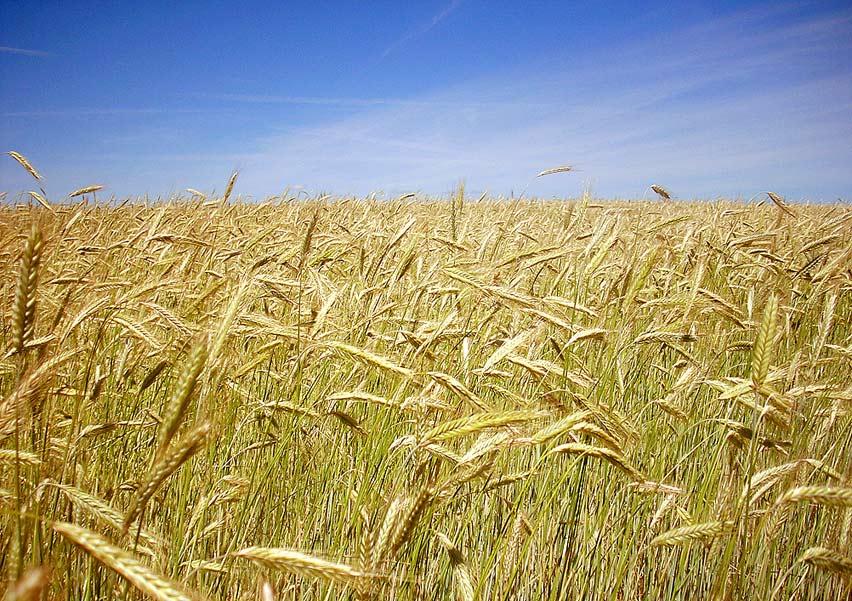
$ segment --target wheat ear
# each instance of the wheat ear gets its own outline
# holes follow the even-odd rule
[[[223,204],[227,203],[230,196],[232,192],[237,178],[240,171],[234,171],[230,178],[226,188],[226,190],[222,200]]]
[[[7,591],[5,596],[3,597],[4,601],[39,601],[44,598],[43,591],[49,582],[50,576],[50,570],[45,567],[35,567],[25,571],[22,576],[15,581]]]
[[[784,200],[777,194],[773,192],[766,192],[767,195],[777,207],[786,213],[791,216],[796,217],[796,214],[790,208]]]
[[[457,601],[474,601],[475,595],[475,590],[466,558],[459,548],[448,537],[442,533],[437,533],[437,538],[447,551],[451,562],[453,573],[453,587]]]
[[[650,544],[652,547],[659,546],[671,546],[678,545],[698,540],[703,541],[711,540],[722,536],[729,532],[732,527],[732,523],[720,521],[712,521],[703,523],[685,526],[666,531],[653,539]]]
[[[654,184],[649,187],[663,199],[668,201],[672,198],[668,190],[658,184]]]
[[[852,507],[852,488],[817,486],[801,486],[789,490],[783,493],[775,502],[776,505],[782,505],[799,502],[808,502],[824,506],[847,507]]]
[[[24,246],[20,261],[13,308],[12,313],[12,347],[15,352],[21,352],[28,341],[33,337],[36,306],[36,290],[43,247],[43,242],[40,229],[34,224]]]
[[[28,173],[37,180],[41,180],[42,177],[37,171],[29,162],[24,156],[14,151],[9,151],[6,153],[19,163],[22,167],[28,171]]]
[[[116,546],[99,534],[70,523],[57,522],[53,524],[53,529],[74,544],[80,547],[104,566],[121,576],[142,593],[158,601],[193,601],[192,597],[181,589],[177,584],[156,573],[144,564],[134,555]]]
[[[634,467],[630,464],[622,454],[609,448],[603,447],[598,447],[582,443],[565,443],[555,447],[548,452],[548,455],[555,454],[583,454],[604,459],[622,471],[636,482],[645,482],[646,478]]]
[[[422,447],[434,442],[440,442],[468,434],[479,432],[486,429],[506,426],[538,419],[547,414],[541,411],[513,410],[514,411],[490,412],[483,412],[450,421],[440,424],[426,433],[418,445]]]
[[[42,206],[52,212],[54,212],[53,208],[44,196],[38,192],[34,191],[28,191],[27,194],[28,194]]]
[[[179,377],[163,416],[163,420],[158,432],[156,451],[154,457],[154,462],[159,461],[165,454],[185,415],[191,396],[207,358],[207,348],[203,341],[194,346],[186,363]]]
[[[50,481],[45,483],[46,486],[52,486],[59,490],[75,507],[83,511],[120,532],[126,517],[102,499],[73,486]],[[139,538],[147,545],[154,548],[162,545],[162,540],[144,529],[139,529]]]
[[[414,372],[407,368],[400,366],[389,359],[366,350],[341,342],[334,341],[325,343],[327,346],[338,351],[351,356],[365,363],[396,374],[409,379],[414,377]]]
[[[96,192],[101,190],[105,187],[101,185],[93,185],[78,189],[69,194],[69,198],[75,198],[87,194]]]
[[[572,171],[574,166],[568,165],[562,166],[544,170],[538,173],[535,177],[540,177],[553,174]]]
[[[286,571],[300,576],[319,578],[353,586],[369,575],[346,564],[328,561],[314,556],[290,549],[281,548],[250,547],[236,552],[234,556],[251,560],[272,569]]]
[[[153,465],[146,477],[136,492],[124,520],[123,529],[126,532],[131,524],[137,519],[144,509],[146,504],[164,482],[185,462],[203,447],[210,428],[209,424],[204,423],[190,431],[157,462]]]
[[[822,547],[813,547],[806,550],[804,554],[800,557],[799,561],[813,565],[823,569],[847,576],[852,576],[852,559],[833,550]]]
[[[778,299],[772,294],[766,304],[763,317],[753,347],[751,370],[751,380],[758,391],[766,380],[769,370],[772,345],[777,326]]]

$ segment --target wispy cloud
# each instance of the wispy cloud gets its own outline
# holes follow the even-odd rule
[[[40,57],[44,58],[53,56],[52,53],[40,50],[18,48],[14,47],[0,46],[0,53],[13,54],[36,57]]]
[[[400,47],[417,38],[426,34],[448,17],[462,4],[462,0],[451,0],[453,1],[436,14],[428,21],[393,42],[386,48],[382,54],[383,59]]]
[[[818,68],[838,50],[838,29],[846,28],[847,13],[782,26],[768,26],[763,15],[737,15],[673,34],[649,47],[624,46],[616,51],[609,64],[576,64],[561,72],[524,73],[523,85],[517,85],[517,73],[503,73],[407,102],[384,101],[365,105],[364,110],[320,126],[307,126],[267,135],[255,142],[251,155],[246,155],[243,184],[257,191],[278,189],[287,181],[302,181],[309,189],[359,193],[419,189],[432,193],[446,192],[459,178],[468,178],[469,187],[502,192],[521,191],[539,170],[568,162],[582,169],[579,173],[533,181],[529,194],[576,194],[586,184],[605,196],[640,196],[649,183],[661,181],[683,197],[738,196],[769,187],[795,197],[809,195],[826,198],[849,193],[849,181],[832,165],[852,159],[852,70],[823,73]],[[758,29],[750,36],[742,36],[742,27]],[[778,39],[795,40],[779,47]]]
[[[175,108],[70,108],[68,109],[20,111],[14,111],[2,113],[2,117],[13,118],[72,117],[109,116],[158,115],[181,114],[193,114],[205,112],[215,112],[215,110],[191,108],[187,109]]]
[[[520,101],[480,98],[470,100],[458,99],[419,98],[413,99],[389,97],[381,98],[333,97],[319,97],[239,93],[187,93],[184,97],[191,98],[253,104],[279,104],[325,106],[353,108],[386,107],[424,107],[441,108],[513,106],[517,108],[534,108],[557,107],[554,102],[539,100],[528,100]]]

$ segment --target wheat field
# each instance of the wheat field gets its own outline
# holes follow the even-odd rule
[[[460,191],[447,199],[276,198],[253,204],[232,198],[233,177],[224,196],[107,206],[91,202],[92,186],[71,203],[51,204],[46,198],[0,209],[3,360],[0,365],[0,566],[7,599],[259,599],[491,599],[848,599],[852,590],[852,208],[846,206],[740,203],[471,200]]]

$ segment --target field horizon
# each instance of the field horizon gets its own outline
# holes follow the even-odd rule
[[[286,186],[280,194],[257,197],[249,191],[228,194],[228,200],[231,204],[310,203],[366,201],[386,203],[412,201],[438,204],[452,202],[461,192],[464,203],[494,202],[499,203],[523,202],[534,203],[573,203],[584,202],[592,208],[600,208],[604,205],[614,205],[640,203],[663,204],[672,203],[680,205],[722,203],[760,206],[773,202],[770,193],[783,203],[801,207],[816,206],[850,205],[850,201],[842,198],[831,200],[815,200],[807,198],[785,198],[768,190],[757,191],[746,197],[691,197],[671,196],[665,199],[653,191],[650,184],[642,196],[630,197],[597,196],[589,186],[576,194],[554,195],[542,195],[530,194],[523,190],[517,195],[492,194],[487,190],[477,193],[467,190],[463,178],[454,188],[443,194],[430,194],[418,191],[388,193],[381,190],[364,195],[320,191],[311,193],[305,190],[291,190]],[[6,191],[0,192],[0,207],[18,207],[38,205],[48,208],[53,208],[81,204],[109,207],[138,206],[159,206],[168,204],[213,203],[221,201],[225,195],[213,189],[209,193],[191,188],[165,196],[144,194],[118,197],[109,193],[109,189],[101,186],[88,186],[97,188],[96,192],[78,193],[86,188],[72,191],[60,200],[53,198],[43,190],[21,192],[11,195]]]

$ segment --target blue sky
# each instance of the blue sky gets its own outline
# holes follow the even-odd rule
[[[770,189],[792,200],[852,199],[852,6],[847,2],[490,2],[482,0],[446,0],[411,2],[12,2],[0,0],[0,151],[20,151],[44,174],[47,193],[56,201],[78,187],[101,183],[115,196],[166,195],[189,188],[221,191],[234,168],[241,171],[235,192],[258,199],[298,187],[312,193],[448,193],[462,178],[474,193],[575,196],[588,186],[597,197],[641,198],[651,183],[661,183],[678,198],[746,197]],[[0,189],[13,193],[34,188],[32,180],[10,157],[0,155]],[[567,163],[577,171],[535,179],[537,171]]]

